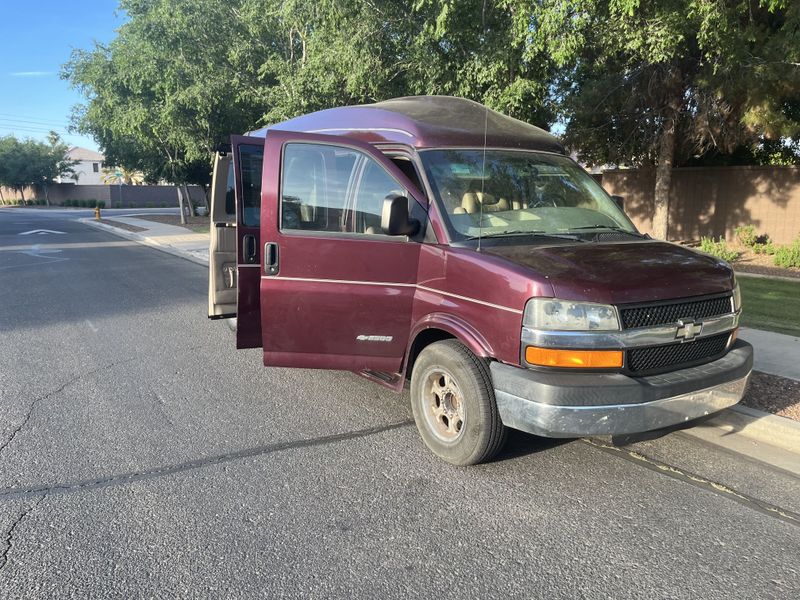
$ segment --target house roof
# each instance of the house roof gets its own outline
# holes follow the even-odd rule
[[[73,146],[67,151],[67,155],[71,160],[88,161],[97,161],[102,162],[104,159],[104,155],[94,151],[81,147]]]
[[[347,136],[371,143],[400,143],[420,148],[450,147],[455,146],[478,147],[486,146],[520,148],[565,153],[564,148],[557,138],[540,128],[502,114],[471,100],[445,96],[413,96],[393,99],[372,104],[334,108],[311,113],[251,132],[247,135],[263,137],[268,129]]]

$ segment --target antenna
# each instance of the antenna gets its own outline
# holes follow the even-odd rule
[[[478,236],[477,251],[481,252],[482,229],[484,192],[485,178],[486,149],[487,145],[488,112],[488,107],[484,106],[485,117],[484,122],[484,137],[482,163],[481,176],[481,190],[479,200],[479,221],[478,225],[479,229]]]
[[[485,170],[488,122],[488,108],[485,104],[485,97],[483,103],[484,107],[484,138],[481,177],[481,190],[479,199],[479,214],[477,250],[479,253],[481,250],[482,233],[483,211],[484,192],[485,178]],[[486,0],[483,0],[482,7],[482,31],[481,46],[485,45],[486,30],[485,19]]]

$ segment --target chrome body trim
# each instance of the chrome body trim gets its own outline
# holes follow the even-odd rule
[[[567,349],[624,349],[645,346],[653,346],[674,343],[678,341],[687,341],[679,335],[681,325],[677,323],[671,325],[612,331],[586,331],[540,330],[522,327],[522,337],[523,347],[529,345],[541,347]],[[700,332],[693,336],[689,342],[730,331],[738,327],[741,311],[703,320]]]
[[[502,421],[507,426],[541,436],[560,438],[578,437],[590,435],[614,435],[646,432],[683,423],[715,413],[738,403],[744,395],[750,374],[725,383],[683,394],[643,403],[594,406],[566,406],[545,404],[519,397],[505,391],[495,390],[496,400]]]

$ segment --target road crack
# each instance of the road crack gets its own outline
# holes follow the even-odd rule
[[[5,547],[1,553],[0,551],[0,571],[1,573],[8,563],[8,555],[13,547],[14,536],[14,532],[19,525],[31,512],[37,508],[46,497],[44,493],[42,496],[26,509],[24,509],[12,523],[5,536]]]
[[[21,422],[14,428],[6,441],[0,445],[0,454],[1,456],[6,447],[10,445],[19,433],[27,424],[30,420],[33,413],[40,403],[61,392],[66,388],[84,378],[90,377],[100,372],[134,360],[134,358],[114,362],[84,373],[80,373],[54,390],[36,398],[31,402],[25,415]]]
[[[325,436],[268,444],[171,465],[167,465],[146,470],[115,474],[89,480],[61,483],[25,488],[10,488],[0,489],[0,500],[11,500],[38,495],[67,494],[132,483],[134,482],[173,475],[210,466],[302,448],[322,446],[366,437],[411,426],[415,422],[410,419],[381,426]]]

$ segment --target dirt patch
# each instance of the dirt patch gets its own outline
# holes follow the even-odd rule
[[[198,233],[206,233],[209,231],[210,221],[209,217],[191,216],[186,218],[187,224],[182,225],[180,215],[137,215],[136,218],[175,226],[181,226]]]
[[[753,371],[748,389],[741,403],[746,406],[795,420],[800,422],[800,382],[787,378]]]
[[[137,232],[146,231],[146,229],[144,228],[117,221],[103,218],[102,221],[103,223],[122,229],[133,232]]]

